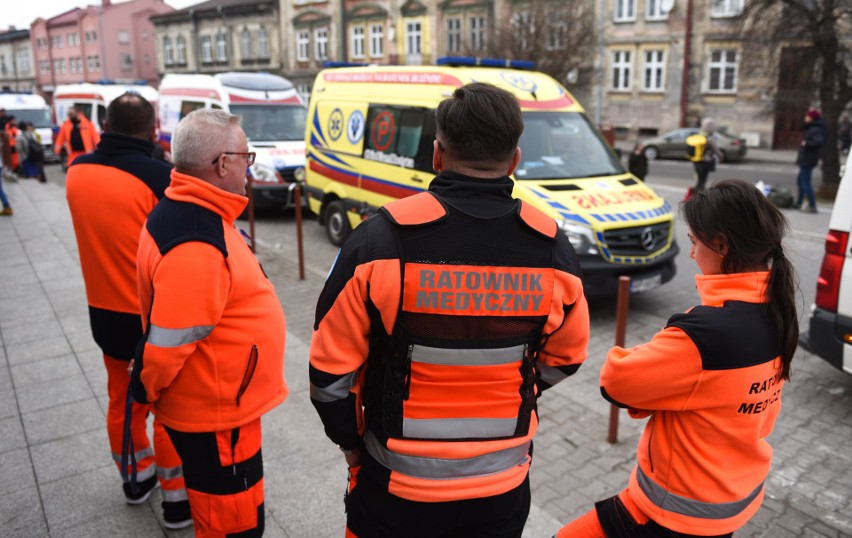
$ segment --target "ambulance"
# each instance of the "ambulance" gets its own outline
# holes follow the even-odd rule
[[[556,220],[579,256],[587,296],[610,296],[617,292],[619,275],[631,276],[631,292],[651,290],[675,277],[675,259],[679,249],[674,238],[673,206],[628,172],[574,97],[552,77],[531,70],[531,62],[462,58],[439,58],[436,66],[369,66],[323,69],[316,77],[308,109],[306,189],[309,206],[326,228],[328,238],[334,245],[342,245],[353,228],[385,203],[426,190],[433,177],[432,151],[435,134],[434,108],[460,86],[474,81],[491,83],[515,94],[521,103],[525,128],[519,143],[523,155],[514,175],[514,196],[532,204]]]
[[[45,152],[45,162],[55,162],[57,158],[53,151],[53,136],[51,110],[43,98],[39,95],[3,92],[0,95],[0,108],[5,109],[8,116],[14,116],[19,126],[24,122],[33,123],[35,130],[39,135]]]
[[[53,101],[56,123],[61,126],[67,119],[68,109],[73,106],[83,113],[97,129],[99,133],[103,133],[103,128],[106,117],[106,109],[113,100],[127,92],[137,93],[150,102],[156,109],[158,96],[157,90],[142,81],[135,83],[117,83],[106,80],[98,83],[86,83],[58,85],[53,93]],[[64,148],[60,157],[63,167],[67,169],[67,158]]]
[[[304,180],[305,151],[304,136],[307,113],[305,104],[291,82],[285,78],[267,73],[230,72],[213,75],[187,74],[166,74],[160,85],[159,121],[161,142],[166,150],[170,150],[171,136],[179,121],[191,111],[202,108],[220,109],[242,116],[242,127],[249,141],[249,151],[257,152],[256,159],[248,174],[252,184],[256,210],[287,208],[293,205],[293,190],[290,186]]]

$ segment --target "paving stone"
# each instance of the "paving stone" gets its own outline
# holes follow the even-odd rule
[[[106,427],[105,415],[95,398],[94,398],[24,414],[23,420],[28,442],[33,445],[55,440]]]
[[[14,415],[4,418],[0,418],[0,457],[6,452],[16,449],[27,448],[27,443],[19,415]],[[0,489],[1,494],[3,489]]]
[[[73,354],[69,354],[60,356],[17,364],[11,366],[11,371],[15,386],[19,388],[27,387],[31,385],[59,379],[68,378],[82,373],[80,366],[76,358]]]
[[[120,495],[120,478],[116,467],[112,459],[105,427],[96,429],[49,441],[30,447],[37,480],[43,492],[49,483],[60,482],[70,485],[69,480],[73,480],[79,475],[93,476],[90,471],[108,469],[113,475],[111,479],[96,483],[101,488],[105,487]],[[51,529],[55,528],[51,521]]]
[[[73,376],[48,381],[29,384],[21,387],[15,387],[21,412],[26,413],[76,402],[93,397],[93,392],[84,375],[81,373]]]
[[[9,493],[36,486],[35,479],[33,475],[33,463],[30,458],[30,451],[25,447],[4,452],[0,458],[0,492]]]
[[[4,538],[43,538],[49,537],[38,489],[33,484],[22,489],[16,489],[10,492],[4,488],[0,490],[0,527]]]
[[[6,348],[7,358],[10,364],[13,365],[55,357],[70,354],[71,349],[66,336],[62,335],[40,339],[36,345],[30,342],[8,345]]]

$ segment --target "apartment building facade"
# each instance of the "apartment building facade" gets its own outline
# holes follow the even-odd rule
[[[0,32],[0,91],[25,92],[33,92],[35,85],[35,70],[33,66],[33,58],[28,29],[17,29],[10,27],[8,31]]]
[[[135,0],[114,4],[107,0],[102,0],[102,4],[80,8],[75,8],[49,19],[40,18],[33,22],[30,29],[30,37],[36,72],[36,89],[49,99],[55,87],[60,84],[100,81],[105,79],[114,80],[143,80],[155,85],[159,80],[154,39],[154,29],[149,17],[174,10],[162,0]]]

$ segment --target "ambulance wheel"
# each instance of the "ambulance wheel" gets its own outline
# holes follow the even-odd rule
[[[347,213],[342,202],[338,200],[331,203],[326,210],[326,231],[329,241],[336,246],[342,246],[352,230]]]
[[[649,161],[657,159],[659,156],[659,152],[657,147],[653,146],[646,146],[643,151],[645,156]]]

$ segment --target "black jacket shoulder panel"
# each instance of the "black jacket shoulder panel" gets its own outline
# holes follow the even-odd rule
[[[555,265],[556,269],[572,274],[582,279],[582,270],[578,258],[574,249],[567,236],[559,231],[556,236],[556,245],[554,257]]]
[[[95,152],[82,155],[75,160],[72,166],[88,164],[106,166],[115,168],[134,176],[144,183],[154,194],[159,199],[163,199],[165,190],[169,186],[172,166],[165,162],[156,160],[145,154],[137,148],[129,148],[125,151],[110,148],[109,150],[102,148],[103,142]]]
[[[180,202],[165,198],[155,206],[146,223],[146,228],[156,243],[162,256],[180,244],[195,241],[207,243],[215,247],[227,258],[228,254],[225,242],[222,218],[214,212],[198,205],[187,202]]]
[[[780,353],[773,326],[769,318],[765,304],[750,303],[739,301],[728,301],[721,307],[699,306],[686,313],[672,315],[667,326],[680,328],[694,341],[701,356],[703,370],[723,370],[743,368],[760,364],[774,360]]]

